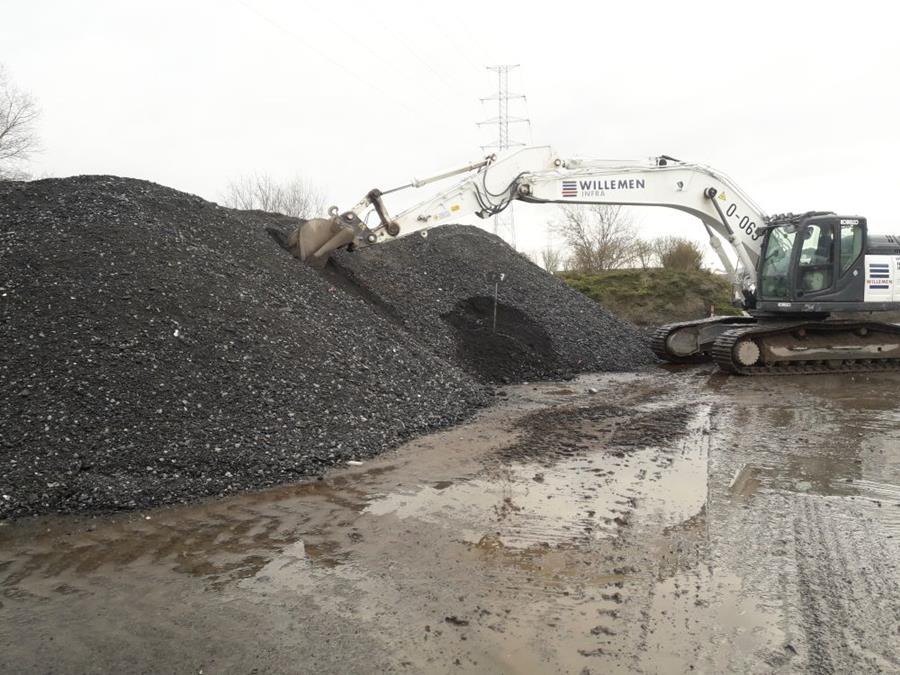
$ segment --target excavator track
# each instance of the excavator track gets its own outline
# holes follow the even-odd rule
[[[752,323],[756,320],[751,317],[721,316],[668,324],[658,327],[652,336],[650,345],[651,349],[658,358],[667,362],[677,364],[694,364],[707,362],[711,361],[711,356],[705,352],[681,356],[674,354],[668,348],[668,338],[681,329],[717,323]]]
[[[651,337],[650,347],[654,354],[661,360],[671,363],[682,364],[701,363],[709,360],[709,356],[703,353],[686,356],[679,356],[669,353],[667,346],[667,340],[670,335],[680,328],[702,323],[702,321],[690,321],[663,325],[657,328]]]
[[[740,364],[738,352],[742,343],[753,342],[755,347],[750,347],[744,352],[752,355],[754,348],[759,350],[760,340],[764,345],[766,338],[794,334],[801,330],[814,336],[840,333],[857,335],[858,331],[865,329],[868,333],[885,334],[895,337],[900,346],[900,325],[874,322],[769,322],[731,329],[722,334],[716,341],[711,352],[712,360],[725,372],[744,375],[784,375],[900,371],[900,349],[897,358],[860,358],[835,350],[826,358],[811,360],[799,359],[767,363],[762,359],[750,365]],[[797,344],[801,346],[801,339],[797,337]]]

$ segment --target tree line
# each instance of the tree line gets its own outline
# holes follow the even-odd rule
[[[566,271],[591,274],[610,269],[659,267],[678,270],[698,270],[702,268],[703,250],[698,244],[686,238],[672,235],[649,239],[641,237],[628,210],[620,205],[566,205],[560,208],[562,218],[551,224],[551,229],[561,237],[565,244],[565,250],[548,246],[537,254],[536,261],[549,272]]]
[[[228,182],[222,197],[224,205],[236,209],[261,211],[308,219],[326,215],[326,195],[317,185],[300,176],[280,181],[266,173],[255,173],[241,176]]]
[[[30,177],[24,168],[28,160],[39,148],[39,142],[36,126],[39,115],[39,108],[33,96],[15,83],[4,66],[0,63],[0,180],[23,180]]]

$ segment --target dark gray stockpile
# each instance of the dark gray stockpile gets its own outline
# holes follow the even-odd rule
[[[337,461],[372,455],[410,436],[460,420],[486,400],[485,391],[459,369],[429,351],[353,295],[346,294],[278,249],[264,230],[274,217],[230,210],[149,182],[111,177],[89,176],[0,185],[0,518],[46,512],[142,507],[272,484],[319,473]]]
[[[473,226],[449,225],[428,230],[427,237],[413,234],[380,245],[335,256],[337,268],[381,302],[386,313],[395,317],[414,335],[440,354],[455,357],[458,363],[483,380],[508,381],[563,377],[576,372],[632,370],[655,361],[642,333],[526,259],[497,237]],[[496,332],[493,328],[494,286],[489,276],[492,271],[506,274],[499,286]]]

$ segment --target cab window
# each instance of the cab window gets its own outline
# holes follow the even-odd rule
[[[789,298],[788,275],[790,264],[792,249],[796,233],[781,227],[771,229],[767,238],[764,259],[761,274],[761,297],[768,298]]]
[[[862,249],[863,231],[861,224],[853,225],[841,225],[841,232],[840,250],[841,266],[841,274],[846,273],[859,257]]]
[[[799,259],[799,272],[797,290],[805,293],[821,291],[828,288],[832,285],[834,269],[834,241],[833,228],[829,226],[814,225],[806,225],[802,230],[802,244]]]

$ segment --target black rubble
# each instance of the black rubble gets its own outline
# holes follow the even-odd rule
[[[144,181],[104,176],[84,176],[0,185],[0,519],[41,513],[135,508],[183,501],[315,476],[336,462],[369,457],[414,435],[457,422],[488,401],[488,392],[457,367],[429,350],[355,295],[347,294],[279,249],[265,230],[274,224],[286,230],[296,223],[277,216],[228,210],[186,194]]]
[[[473,226],[449,225],[427,230],[427,236],[412,234],[383,244],[335,256],[334,262],[343,275],[363,288],[368,297],[438,354],[455,359],[457,363],[482,380],[504,382],[565,377],[574,373],[594,371],[630,371],[655,362],[644,335],[631,324],[616,317],[515,251],[498,237]],[[498,289],[496,331],[494,325],[495,274],[504,274]]]
[[[143,508],[315,477],[335,463],[372,456],[416,435],[460,422],[491,399],[490,383],[561,377],[584,371],[633,369],[653,361],[639,332],[520,256],[498,238],[472,227],[451,226],[340,256],[321,274],[287,255],[276,243],[299,221],[272,214],[228,210],[190,195],[144,181],[104,175],[0,184],[0,506],[0,519],[41,513]],[[493,272],[503,272],[494,325]]]

